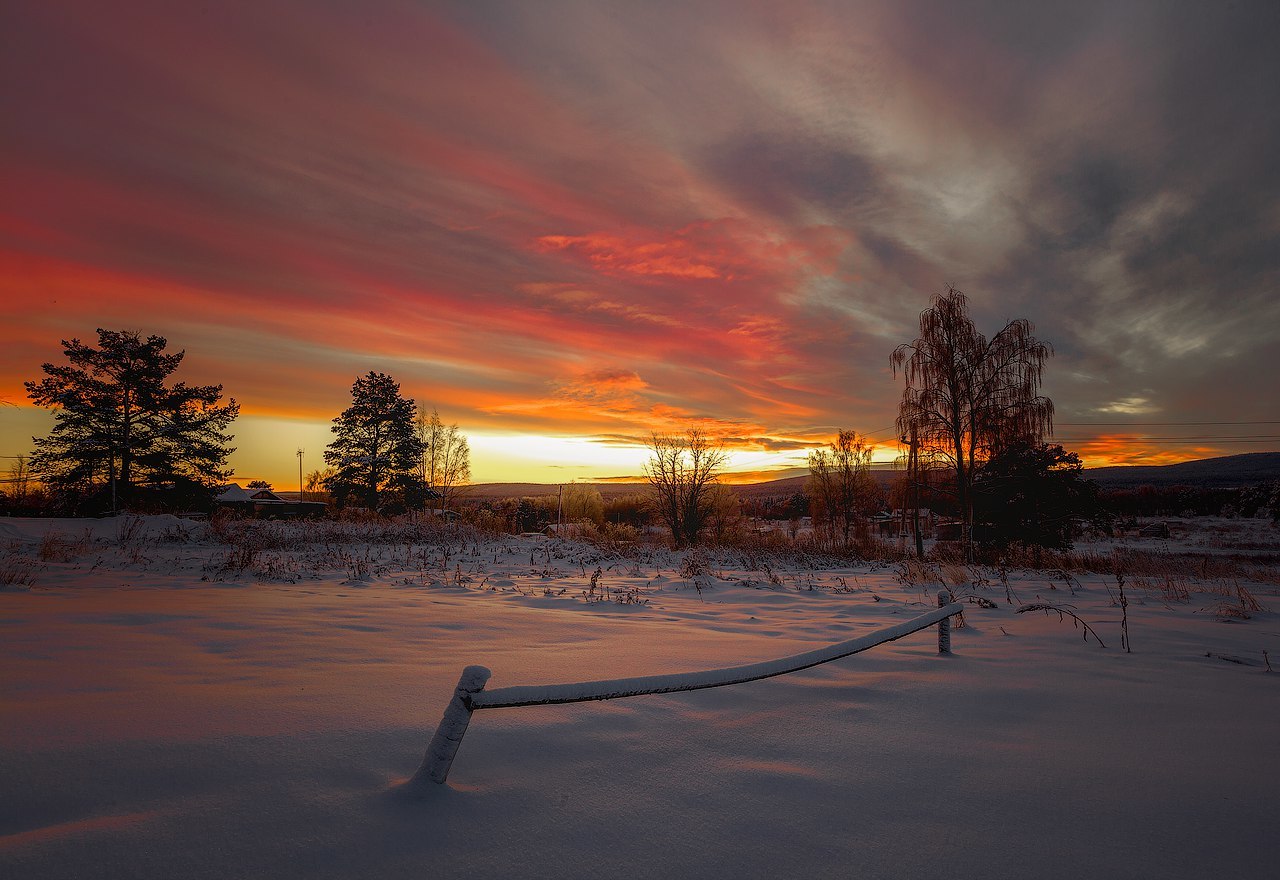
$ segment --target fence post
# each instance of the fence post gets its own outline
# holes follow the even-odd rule
[[[950,617],[944,617],[938,624],[938,654],[951,654],[951,634]],[[951,603],[952,599],[951,593],[945,589],[938,593],[937,602],[939,609]]]
[[[467,729],[472,711],[471,696],[483,689],[491,675],[490,669],[482,666],[472,665],[465,668],[429,746],[421,766],[410,781],[411,785],[420,784],[428,780],[442,785],[446,780],[453,760]]]

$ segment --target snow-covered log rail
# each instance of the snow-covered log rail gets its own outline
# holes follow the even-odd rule
[[[810,651],[764,662],[711,670],[566,684],[508,687],[487,691],[483,689],[492,673],[482,665],[466,667],[428,748],[423,762],[410,784],[427,782],[444,783],[474,710],[594,701],[728,686],[791,673],[843,658],[937,625],[939,653],[950,653],[950,618],[965,610],[962,604],[950,602],[950,596],[945,591],[938,596],[939,608],[918,617],[863,636]]]

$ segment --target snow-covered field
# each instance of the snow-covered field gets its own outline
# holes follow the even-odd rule
[[[1132,655],[1122,651],[1116,579],[1107,575],[1016,572],[893,565],[814,568],[804,560],[740,554],[695,558],[643,547],[619,558],[585,545],[447,531],[433,538],[406,529],[387,544],[356,526],[263,524],[225,544],[204,525],[163,518],[88,521],[0,520],[0,877],[624,877],[1274,878],[1280,761],[1280,593],[1275,575],[1203,579],[1189,566],[1127,578]],[[570,705],[477,711],[446,786],[405,791],[464,665],[477,662],[493,669],[492,688],[686,671],[768,660],[874,631],[927,611],[942,585],[996,604],[970,607],[946,657],[929,630],[805,672],[715,690]],[[1015,613],[1018,603],[1070,604],[1106,644],[1105,649],[1057,614]]]

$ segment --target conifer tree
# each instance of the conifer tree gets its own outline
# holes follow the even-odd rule
[[[372,510],[378,510],[384,502],[394,500],[406,506],[416,506],[421,503],[422,483],[418,472],[424,449],[415,429],[417,410],[415,400],[401,396],[399,384],[387,374],[371,371],[352,385],[352,405],[334,420],[331,430],[335,436],[324,453],[324,460],[334,471],[324,479],[324,487],[344,507],[353,496]]]
[[[221,404],[222,385],[190,386],[185,383],[165,384],[182,362],[185,352],[166,354],[167,339],[153,335],[143,339],[138,332],[99,330],[97,348],[75,339],[61,342],[70,365],[43,364],[46,379],[24,383],[30,398],[36,405],[55,409],[55,426],[48,437],[36,439],[30,466],[45,484],[57,489],[87,491],[110,486],[117,501],[126,504],[137,485],[187,479],[210,487],[224,481],[233,473],[226,465],[232,436],[224,432],[240,411],[235,399]]]

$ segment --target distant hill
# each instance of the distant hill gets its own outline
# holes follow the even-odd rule
[[[741,498],[755,500],[766,498],[784,499],[804,490],[808,476],[795,476],[782,479],[748,484],[741,484],[732,486],[733,491]]]
[[[528,483],[488,483],[469,485],[465,491],[467,497],[479,499],[498,499],[527,496],[532,497],[557,495],[558,484]],[[729,483],[730,488],[741,497],[754,499],[761,498],[784,498],[803,491],[808,478],[807,471],[804,475],[792,476],[780,479],[753,483]],[[644,482],[586,482],[585,484],[597,489],[605,500],[623,495],[647,492],[648,484]],[[895,473],[891,470],[873,467],[872,474],[886,486]]]
[[[465,497],[481,499],[497,499],[556,495],[561,484],[511,482],[513,483],[479,483],[466,486],[464,491]],[[647,484],[638,482],[631,483],[621,482],[588,482],[584,484],[600,491],[603,498],[607,499],[644,491]]]
[[[1280,452],[1257,452],[1198,460],[1162,466],[1117,466],[1085,469],[1084,476],[1107,488],[1128,488],[1146,485],[1158,486],[1179,485],[1210,487],[1238,487],[1274,480],[1280,480]]]
[[[1084,469],[1084,476],[1106,488],[1126,488],[1147,485],[1180,485],[1227,488],[1251,485],[1272,480],[1280,480],[1280,452],[1259,452],[1220,457],[1159,466],[1119,466]],[[772,481],[734,486],[735,492],[744,497],[784,497],[804,490],[805,475]],[[887,468],[873,468],[872,475],[885,487],[902,472]]]
[[[1126,488],[1147,485],[1180,485],[1214,487],[1237,487],[1280,479],[1280,452],[1260,452],[1213,458],[1161,466],[1117,466],[1085,469],[1084,476],[1107,488]],[[494,499],[528,496],[556,495],[559,485],[543,483],[483,483],[468,486],[465,491],[466,497]],[[732,485],[733,490],[745,499],[784,498],[804,490],[807,474],[768,481]],[[641,482],[590,482],[606,499],[646,491],[648,484]],[[890,467],[873,466],[872,475],[885,487],[899,473]]]

